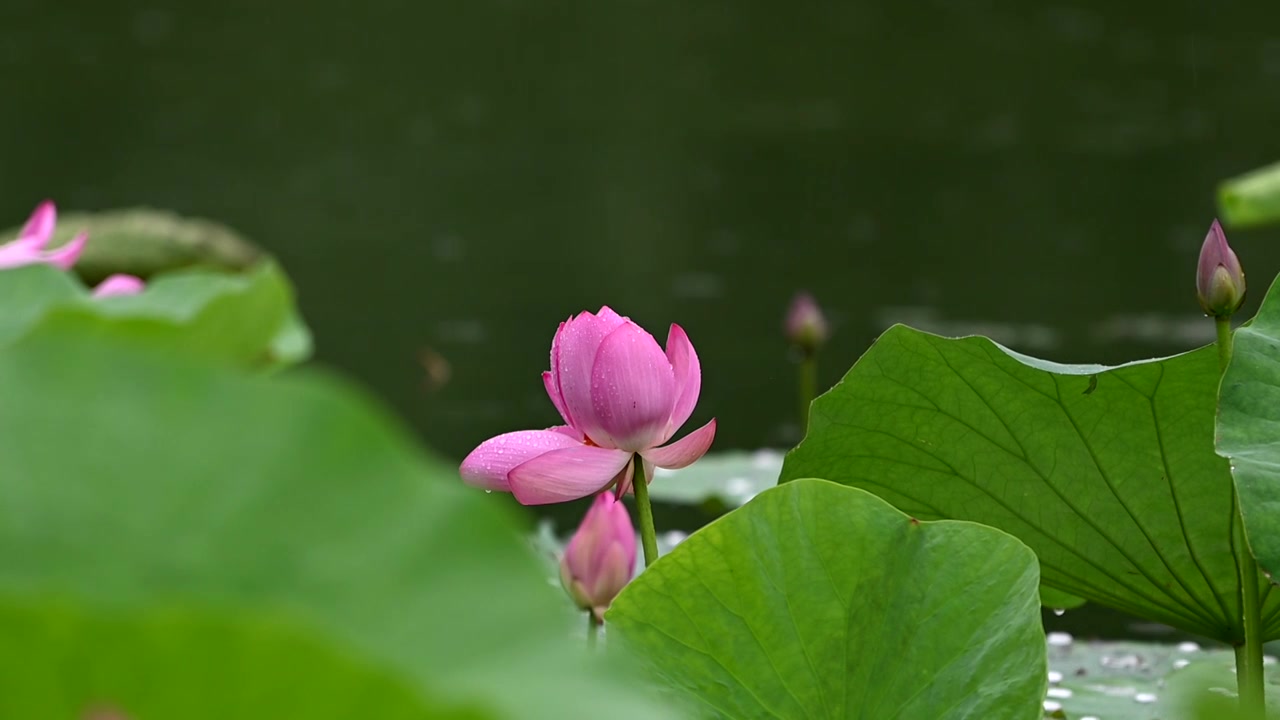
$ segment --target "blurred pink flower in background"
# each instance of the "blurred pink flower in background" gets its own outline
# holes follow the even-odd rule
[[[44,249],[52,237],[56,224],[57,215],[55,203],[47,200],[37,206],[15,240],[0,246],[0,269],[17,267],[37,263],[46,263],[68,271],[78,259],[88,239],[87,233],[81,232],[70,241],[61,247],[51,250]]]
[[[795,295],[789,307],[784,324],[784,333],[789,342],[810,354],[815,352],[827,341],[829,334],[828,323],[819,305],[810,293],[801,291]]]

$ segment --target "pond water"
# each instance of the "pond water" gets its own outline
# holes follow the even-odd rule
[[[693,423],[719,417],[718,449],[794,444],[794,370],[778,329],[787,301],[798,288],[814,291],[833,319],[835,335],[820,364],[821,382],[833,384],[883,328],[900,321],[946,334],[984,333],[1022,352],[1065,362],[1116,362],[1186,350],[1211,339],[1211,324],[1199,317],[1192,282],[1197,249],[1213,216],[1216,182],[1280,157],[1280,3],[1066,2],[814,2],[786,6],[763,2],[480,0],[464,3],[141,2],[6,0],[0,31],[0,95],[11,103],[0,119],[0,216],[16,223],[43,196],[78,210],[147,204],[224,220],[276,254],[295,280],[323,362],[350,372],[387,401],[433,446],[457,458],[490,434],[556,422],[539,380],[556,324],[571,313],[607,303],[661,335],[670,321],[684,325],[701,355],[705,386]],[[1280,231],[1231,232],[1255,286],[1249,312],[1280,265]]]

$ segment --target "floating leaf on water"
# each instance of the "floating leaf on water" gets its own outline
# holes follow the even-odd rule
[[[739,507],[760,493],[776,485],[783,463],[784,453],[778,450],[761,449],[754,451],[732,451],[707,454],[689,467],[678,470],[656,469],[654,480],[650,487],[650,496],[654,501],[677,504],[701,505],[711,501],[721,503],[729,509]]]
[[[90,239],[74,270],[90,284],[94,284],[112,273],[127,273],[146,278],[165,271],[196,266],[238,271],[247,269],[266,258],[264,252],[226,225],[207,219],[184,217],[172,212],[148,208],[129,208],[92,213],[78,212],[60,212],[58,225],[50,245],[55,247],[67,242],[76,232],[89,231]],[[7,240],[17,236],[19,227],[0,232],[0,239]]]
[[[0,314],[0,348],[14,342],[27,334],[54,325],[86,335],[113,336],[168,349],[176,354],[261,368],[298,363],[311,354],[310,334],[294,306],[292,285],[273,262],[265,262],[239,275],[193,268],[164,274],[151,282],[142,294],[93,300],[74,278],[49,265],[32,265],[0,271],[0,306],[7,310]]]

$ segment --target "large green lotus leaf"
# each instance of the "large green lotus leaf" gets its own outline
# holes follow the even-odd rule
[[[1085,604],[1084,599],[1042,584],[1040,590],[1041,603],[1046,607],[1058,610],[1063,610],[1077,608]]]
[[[1232,360],[1222,380],[1218,429],[1218,451],[1231,460],[1250,547],[1264,570],[1274,575],[1280,568],[1280,292],[1277,284],[1272,286],[1253,321],[1234,332]]]
[[[1233,226],[1247,226],[1278,222],[1280,218],[1280,163],[1276,163],[1223,182],[1218,191],[1219,206],[1226,222]]]
[[[782,479],[817,476],[872,491],[915,517],[971,520],[1009,531],[1037,551],[1045,585],[1215,639],[1234,643],[1243,639],[1236,564],[1232,552],[1233,497],[1229,467],[1212,448],[1219,368],[1212,346],[1174,357],[1113,367],[1057,365],[1013,353],[982,337],[946,339],[897,325],[886,332],[837,386],[813,403],[808,436],[786,459]],[[1280,637],[1280,593],[1269,594],[1264,605],[1265,636]]]
[[[0,314],[0,347],[16,340],[47,316],[55,308],[75,307],[89,304],[88,291],[70,275],[47,265],[40,264],[0,270],[0,308],[5,309]]]
[[[771,489],[692,535],[628,585],[606,615],[610,631],[646,658],[665,681],[700,701],[707,713],[729,718],[861,717],[888,720],[967,718],[1039,718],[1047,681],[1045,639],[1041,629],[1036,558],[1026,546],[1003,532],[971,523],[949,521],[920,523],[870,494],[821,480],[803,480]]]
[[[21,680],[22,686],[0,695],[0,718],[63,718],[110,717],[129,708],[131,717],[202,718],[203,707],[212,703],[227,718],[271,717],[316,720],[423,720],[427,718],[484,718],[478,709],[439,706],[408,687],[389,673],[375,671],[331,649],[311,635],[265,619],[221,618],[210,612],[154,610],[131,616],[87,612],[49,600],[23,605],[0,603],[0,630],[5,636],[5,650],[0,655],[0,674]],[[67,668],[75,669],[73,679],[65,675]]]
[[[243,276],[198,269],[179,271],[157,277],[141,294],[95,300],[55,314],[54,321],[67,319],[69,315],[84,322],[83,331],[125,336],[204,357],[222,358],[246,364],[274,364],[278,360],[271,354],[278,337],[294,333],[292,291],[283,273],[272,263],[264,263]]]
[[[246,270],[264,259],[264,253],[232,229],[216,221],[181,216],[172,212],[150,208],[127,208],[96,212],[61,212],[50,247],[61,246],[78,232],[88,232],[90,238],[75,267],[76,273],[94,284],[112,273],[128,273],[148,278],[159,273],[196,266],[229,270]],[[0,242],[17,237],[19,227],[0,232]]]
[[[310,354],[310,333],[297,315],[290,284],[278,267],[267,261],[244,275],[201,270],[178,271],[155,278],[141,294],[95,299],[69,275],[47,265],[33,265],[0,272],[0,306],[7,310],[0,318],[0,345],[8,343],[37,327],[47,325],[71,325],[82,333],[127,337],[180,353],[256,366],[300,362]]]
[[[329,376],[308,371],[261,377],[101,337],[84,337],[45,327],[0,354],[0,613],[7,643],[0,647],[0,697],[13,708],[32,708],[51,697],[66,709],[107,702],[134,717],[191,719],[322,717],[316,707],[351,707],[348,694],[359,688],[413,698],[418,711],[490,718],[598,718],[601,706],[613,717],[644,718],[666,716],[569,637],[570,618],[510,519],[487,496],[461,485],[454,465],[435,461],[414,446],[407,433],[361,395]],[[237,694],[264,692],[274,683],[299,690],[249,713]],[[199,695],[179,714],[164,688],[228,688]],[[120,645],[111,664],[103,639],[114,627]],[[163,630],[174,611],[192,618]],[[281,625],[286,637],[258,630],[265,624]],[[32,607],[40,621],[19,616]],[[278,660],[252,660],[258,652]]]

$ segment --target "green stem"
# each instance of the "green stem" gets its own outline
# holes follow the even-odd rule
[[[1224,373],[1231,359],[1232,354],[1231,327],[1231,321],[1230,316],[1215,317],[1215,321],[1217,336],[1217,343],[1220,369],[1220,373]]]
[[[634,457],[634,473],[633,486],[639,520],[641,538],[646,569],[658,559],[658,553],[652,509],[647,486],[642,457],[637,453]]]
[[[1239,575],[1241,606],[1243,615],[1244,643],[1235,647],[1238,687],[1242,712],[1247,720],[1260,720],[1265,714],[1265,690],[1258,566],[1249,549],[1243,517],[1233,481],[1232,487],[1233,499],[1238,522],[1234,523],[1233,543]],[[1220,371],[1224,373],[1231,359],[1232,351],[1230,316],[1215,318]]]
[[[1242,712],[1247,720],[1260,720],[1264,717],[1265,703],[1265,686],[1258,570],[1255,560],[1249,550],[1242,520],[1236,524],[1236,549],[1240,574],[1245,640],[1244,644],[1235,647],[1238,686]]]
[[[805,352],[799,365],[798,372],[799,381],[800,425],[802,437],[807,433],[807,424],[810,407],[816,393],[816,353]]]
[[[588,623],[587,638],[587,644],[589,651],[593,651],[597,647],[599,627],[602,623],[597,619],[593,610],[588,610],[586,614]]]

